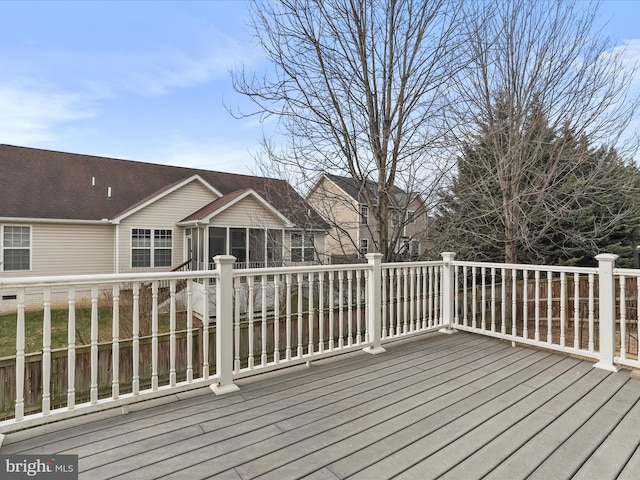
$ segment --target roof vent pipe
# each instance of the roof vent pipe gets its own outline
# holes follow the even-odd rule
[[[96,181],[95,176],[92,176],[91,183],[92,187],[95,187],[96,183]]]
[[[107,195],[108,199],[111,199],[112,195],[112,190],[110,186],[109,186],[107,190]]]

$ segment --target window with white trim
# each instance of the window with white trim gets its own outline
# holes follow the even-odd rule
[[[369,245],[369,240],[367,239],[361,239],[360,242],[360,254],[363,256],[367,254],[368,253]]]
[[[131,235],[131,244],[132,248],[131,255],[131,262],[132,268],[142,268],[167,267],[172,265],[172,231],[169,229],[147,229],[133,228]]]
[[[31,269],[31,226],[18,226],[4,225],[2,231],[2,235],[0,238],[0,244],[2,247],[2,254],[0,270],[7,271],[22,271]]]
[[[416,223],[416,220],[415,211],[409,210],[407,212],[407,223]]]
[[[300,233],[291,233],[291,262],[310,262],[314,260],[315,249],[314,246],[314,236]]]
[[[360,224],[363,225],[368,225],[369,223],[369,210],[368,206],[362,205],[360,207]]]

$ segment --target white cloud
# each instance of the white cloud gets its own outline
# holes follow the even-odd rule
[[[86,100],[80,95],[62,91],[56,91],[27,79],[6,83],[0,83],[0,142],[21,145],[31,145],[56,139],[55,128],[64,122],[93,117],[94,113],[87,106]]]

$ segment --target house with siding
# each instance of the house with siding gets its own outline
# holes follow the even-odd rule
[[[379,251],[375,215],[370,211],[370,207],[376,208],[377,186],[371,182],[367,182],[363,185],[352,178],[328,174],[323,174],[316,182],[306,196],[307,200],[331,227],[326,239],[326,254],[334,259],[361,257],[370,252]],[[390,236],[393,243],[396,260],[418,260],[429,246],[427,206],[418,193],[409,193],[395,186],[390,197],[390,215],[389,226]],[[374,200],[373,205],[369,205],[366,200],[367,193]],[[368,190],[365,195],[365,185]]]
[[[0,146],[0,277],[16,277],[116,273],[147,271],[169,271],[181,266],[199,270],[215,268],[212,258],[220,254],[234,255],[239,267],[256,267],[305,264],[323,262],[327,224],[286,181],[275,179],[6,145]],[[12,302],[13,296],[4,292],[0,302]]]

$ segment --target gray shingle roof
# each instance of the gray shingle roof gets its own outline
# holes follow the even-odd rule
[[[77,220],[94,220],[111,219],[146,199],[187,178],[197,175],[224,195],[246,189],[253,189],[274,207],[298,226],[307,228],[326,229],[327,225],[297,192],[284,180],[125,160],[6,145],[0,145],[0,217]],[[111,186],[111,199],[107,195],[107,190]],[[194,212],[203,206],[194,205]]]
[[[364,185],[352,178],[329,174],[325,176],[333,182],[355,200],[361,203],[366,203],[364,192]],[[390,198],[390,206],[394,208],[405,209],[412,199],[412,195],[397,187],[393,187]],[[367,180],[366,187],[373,198],[377,198],[378,194],[378,186],[373,182]]]

